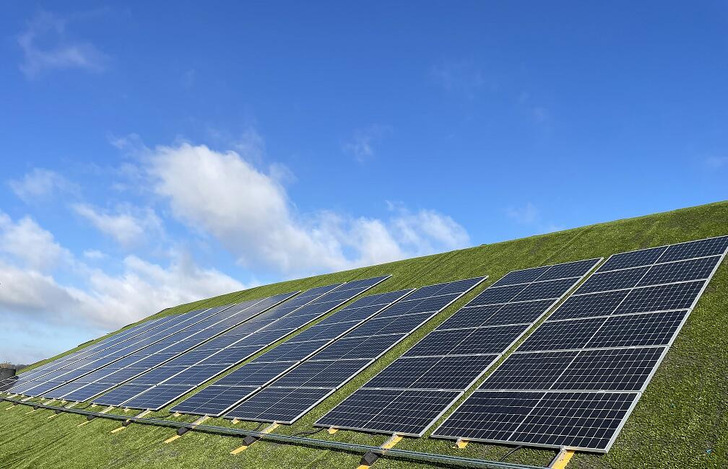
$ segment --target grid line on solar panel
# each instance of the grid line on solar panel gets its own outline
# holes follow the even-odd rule
[[[229,305],[216,308],[208,311],[214,311],[215,314],[207,316],[213,321],[209,328],[212,329],[221,324],[225,327],[229,327],[226,322],[230,318],[237,317],[243,321],[250,317],[240,314],[259,304],[265,304],[267,300],[271,306],[295,295],[295,293],[287,293],[267,298],[240,303],[236,305]],[[104,366],[116,360],[115,358],[108,358],[104,360],[99,360],[93,363]],[[179,330],[175,334],[188,330],[204,322],[207,318],[188,327],[176,328]],[[68,373],[63,376],[75,378],[84,373],[77,373],[70,377]],[[160,344],[169,338],[175,335],[167,335],[167,339],[161,339]],[[141,350],[156,350],[153,346]],[[201,335],[205,338],[211,335]],[[202,314],[192,317],[196,318]]]
[[[389,277],[390,276],[385,276],[352,282],[347,287],[343,287],[340,291],[334,291],[333,294],[325,294],[298,309],[294,310],[291,314],[298,313],[301,317],[295,321],[291,321],[296,327],[300,327],[309,322],[329,312],[352,298],[365,291]],[[327,340],[318,342],[314,341],[292,343],[291,352],[284,350],[284,353],[290,353],[292,358],[301,359],[298,354],[303,352],[294,351],[293,349],[306,351],[307,355],[314,351],[305,349],[315,346],[319,346],[323,343],[329,342]],[[273,330],[274,334],[263,335],[270,338],[273,335],[278,335],[278,339],[283,337],[288,332],[292,332],[293,328],[289,330],[285,328],[276,329],[274,325]],[[340,325],[333,324],[329,329],[342,333],[344,328],[350,328],[346,325]],[[409,291],[401,290],[400,296],[406,295]],[[262,341],[261,335],[253,341]],[[318,332],[313,326],[310,330],[314,330],[313,334]],[[290,344],[286,343],[280,347],[284,347]],[[342,291],[346,292],[346,295],[341,295]],[[284,334],[275,331],[284,331]],[[283,355],[278,358],[287,358]],[[240,372],[244,367],[235,372]],[[333,302],[331,298],[337,298]],[[282,320],[289,316],[285,316]],[[291,319],[295,319],[291,315]]]
[[[259,399],[263,399],[269,389],[277,389],[284,385],[291,385],[305,379],[307,370],[323,369],[316,377],[306,380],[305,388],[299,385],[300,389],[318,389],[322,386],[332,392],[354,377],[357,373],[371,364],[376,358],[401,341],[404,337],[439,312],[439,310],[426,314],[412,314],[393,318],[385,316],[381,323],[388,325],[387,331],[400,330],[402,324],[408,325],[408,330],[399,334],[381,334],[382,328],[374,327],[368,332],[373,335],[349,338],[352,333],[338,340],[288,373],[292,376],[285,375],[270,386],[260,391],[262,395]],[[442,300],[438,306],[441,310],[481,282],[485,279],[482,278],[454,282],[455,286],[447,284],[438,288],[440,292],[451,291],[455,288],[463,288],[457,295],[446,295],[437,297]],[[285,407],[293,404],[296,398],[295,392],[279,398],[277,404]],[[280,421],[283,417],[279,414],[267,415],[263,413],[258,413],[256,419],[262,421]],[[342,368],[350,368],[351,372],[347,373],[336,368],[337,363]],[[327,394],[311,404],[312,407],[329,395]],[[246,402],[241,402],[235,409],[244,409]],[[375,320],[389,311],[391,307],[376,316]],[[287,416],[295,420],[301,416]],[[356,357],[366,358],[363,360],[355,360]],[[335,349],[337,353],[327,353]],[[336,344],[345,344],[343,348]],[[355,345],[347,349],[348,345]],[[426,298],[421,301],[430,301]],[[395,327],[391,324],[400,324]],[[425,307],[431,303],[425,303]],[[422,316],[417,318],[411,316]]]
[[[54,381],[64,381],[63,376],[71,370],[71,365],[78,365],[82,363],[100,363],[101,367],[119,357],[116,353],[107,352],[101,360],[94,359],[91,357],[78,362],[65,363],[59,368],[54,369],[37,377],[35,386],[55,376]],[[203,320],[203,314],[208,310],[204,310],[198,314],[188,317],[182,324],[176,324],[157,332],[156,335],[165,334],[172,330],[179,329],[183,329],[194,324],[194,320]],[[155,339],[144,339],[135,343],[142,344],[138,349],[145,349],[143,348]],[[34,385],[29,383],[25,390],[26,392],[34,389]],[[39,392],[41,390],[47,391],[49,387],[48,384],[38,388]],[[214,311],[214,315],[220,312],[225,308],[221,307]],[[132,344],[127,344],[122,350],[136,346]],[[191,323],[185,325],[186,321]],[[54,371],[61,372],[55,374]],[[87,370],[92,371],[93,369]]]
[[[433,433],[433,437],[455,438],[459,437],[474,441],[516,444],[554,448],[565,447],[569,448],[605,452],[609,449],[624,417],[630,412],[638,397],[638,393],[583,392],[548,392],[544,393],[523,391],[500,392],[486,391],[476,391],[466,402]]]
[[[346,400],[316,422],[314,426],[376,432],[381,433],[395,433],[406,436],[420,437],[425,432],[420,429],[436,419],[443,413],[442,409],[446,403],[458,398],[463,392],[431,390],[424,391],[359,389]]]
[[[629,290],[621,290],[617,291],[604,292],[581,295],[577,294],[571,296],[563,303],[559,307],[552,315],[548,317],[548,322],[566,319],[579,319],[591,317],[607,316],[611,314],[624,299],[629,294]]]
[[[693,258],[710,256],[722,254],[728,249],[728,236],[720,236],[716,237],[670,245],[658,261],[660,263],[678,260]]]
[[[180,355],[174,360],[170,361],[168,365],[153,369],[150,371],[161,370],[156,373],[163,373],[175,364],[183,364],[186,366],[193,365],[199,362],[206,363],[205,360],[210,358],[212,354],[208,351],[203,351],[198,348],[188,353]],[[281,302],[292,295],[290,294],[284,294],[262,299],[254,304],[262,304],[261,310],[255,313],[260,313],[266,309],[280,305]],[[219,363],[215,363],[214,366],[204,368],[214,376],[230,366],[221,367]],[[142,375],[137,381],[147,380]],[[156,384],[164,380],[157,380],[152,384]]]
[[[725,254],[728,240],[722,239],[702,240],[674,249],[675,245],[614,255],[513,354],[434,432],[433,436],[474,439],[485,441],[607,452],[626,418],[650,379]],[[487,437],[497,423],[489,423],[475,403],[485,398],[512,393],[511,387],[519,392],[546,392],[537,404],[527,405],[529,412],[517,430],[501,439]]]
[[[123,403],[123,407],[155,410],[159,410],[174,400],[179,396],[184,394],[195,388],[194,386],[182,385],[159,385],[137,395]]]
[[[360,390],[376,389],[399,390],[428,389],[427,386],[435,386],[442,389],[464,390],[477,380],[504,350],[510,348],[527,329],[593,268],[601,259],[574,262],[577,266],[559,265],[559,270],[553,277],[538,283],[489,287],[461,309],[467,312],[462,314],[479,326],[507,307],[507,311],[496,320],[494,326],[478,327],[466,327],[468,322],[458,318],[442,324],[447,327],[457,324],[461,328],[440,330],[440,326],[364,385]],[[444,365],[441,372],[437,368],[440,363],[471,363],[478,360],[483,361],[476,366],[454,370]],[[521,324],[502,325],[516,318],[526,318],[531,320]],[[486,306],[512,302],[519,299],[525,300],[518,304],[509,304],[495,309]],[[483,318],[466,309],[477,308],[485,313]],[[579,273],[578,277],[559,279],[559,274],[568,275]],[[422,428],[418,428],[418,433],[423,432],[435,421],[430,421]],[[445,412],[453,402],[448,402],[440,411]],[[357,428],[372,430],[372,424]],[[339,406],[349,405],[346,398]],[[539,280],[547,274],[547,269],[539,276]],[[398,421],[401,429],[406,424]],[[399,433],[403,430],[392,430]],[[318,423],[326,421],[322,418]],[[334,408],[328,415],[338,408]]]
[[[227,413],[225,417],[236,418],[242,420],[265,421],[284,423],[291,423],[333,392],[331,389],[305,388],[295,389],[270,387],[264,389],[245,401],[244,405],[240,405]]]
[[[720,260],[720,256],[713,256],[694,259],[657,264],[652,266],[646,276],[639,281],[638,286],[646,286],[688,281],[708,278]]]
[[[694,281],[682,283],[657,286],[634,288],[617,308],[613,314],[620,314],[644,312],[673,310],[690,308],[697,299],[705,284],[705,281]]]

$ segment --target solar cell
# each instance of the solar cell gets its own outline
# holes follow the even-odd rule
[[[322,387],[335,389],[342,381],[346,380],[349,376],[357,374],[359,370],[368,365],[370,360],[365,358],[363,359],[337,360],[335,361],[307,361],[301,364],[275,381],[275,387]]]
[[[123,403],[125,407],[142,409],[157,410],[161,409],[182,395],[195,388],[190,385],[161,385],[152,388],[138,395]]]
[[[343,402],[319,420],[315,425],[320,426],[369,431],[384,433],[394,433],[411,436],[421,436],[428,423],[438,418],[448,403],[459,397],[462,393],[458,391],[433,391],[359,389]]]
[[[336,360],[365,358],[374,359],[383,353],[407,335],[403,333],[401,334],[390,334],[365,337],[343,338],[326,347],[315,355],[315,360]]]
[[[635,287],[651,267],[647,266],[639,267],[593,274],[579,289],[579,293],[586,293],[601,292]]]
[[[325,339],[321,340],[317,340],[304,342],[283,343],[261,356],[256,361],[266,362],[285,361],[296,361],[302,359],[329,343],[330,339]]]
[[[172,385],[189,385],[196,386],[210,379],[210,377],[218,374],[228,368],[226,365],[196,365],[185,369],[185,370],[180,373],[172,376],[161,384],[165,386]]]
[[[550,322],[548,321],[544,323],[521,344],[518,351],[538,351],[545,350],[578,349],[583,348],[600,327],[606,322],[606,318],[594,318],[566,321]]]
[[[693,303],[697,298],[704,285],[704,281],[696,281],[694,282],[682,283],[659,286],[639,288],[632,290],[625,300],[624,300],[613,314],[621,314],[682,309],[687,309],[691,307]]]
[[[458,344],[467,338],[471,334],[473,330],[469,328],[467,329],[443,330],[435,330],[429,334],[403,355],[406,356],[440,356],[449,354],[456,348]]]
[[[651,265],[663,254],[666,249],[665,246],[617,254],[612,256],[599,268],[597,272],[604,272],[614,270],[640,266]]]
[[[433,433],[432,437],[456,437],[476,441],[510,441],[510,437],[537,404],[544,395],[539,392],[492,392],[476,391],[439,427]]]
[[[564,445],[569,447],[601,450],[606,451],[620,424],[637,398],[637,393],[559,393],[549,392],[544,396],[509,439],[511,441],[526,443],[533,445]]]
[[[614,391],[640,391],[645,385],[650,374],[665,351],[665,347],[655,347],[653,348],[639,348],[596,350],[587,350],[580,352],[568,368],[553,385],[550,389],[559,390],[591,390],[596,389]]]
[[[488,318],[479,325],[486,326],[517,324],[531,324],[543,315],[553,304],[553,300],[538,300],[526,302],[511,303],[504,306],[496,313]]]
[[[562,278],[568,278],[581,277],[588,273],[601,259],[592,258],[579,261],[569,262],[553,265],[541,276],[537,279],[538,282]]]
[[[519,285],[496,287],[491,286],[491,287],[485,290],[472,301],[467,306],[475,306],[507,303],[524,290],[527,286],[527,284],[519,284]]]
[[[549,317],[549,321],[603,316],[611,314],[629,293],[629,290],[622,290],[583,295],[572,295]],[[577,293],[581,292],[580,288]]]
[[[550,269],[550,266],[543,266],[529,269],[519,270],[510,272],[503,277],[492,285],[495,287],[527,283],[535,281],[545,272]]]
[[[94,404],[113,406],[119,406],[136,395],[148,389],[151,386],[142,384],[124,384],[93,400]]]
[[[450,353],[454,355],[463,355],[486,354],[494,353],[499,354],[509,347],[519,336],[525,332],[529,325],[510,325],[506,326],[479,328],[472,330],[472,333],[456,346]]]
[[[228,412],[226,416],[243,420],[272,421],[283,423],[290,423],[306,412],[318,402],[332,393],[330,389],[305,388],[294,389],[269,387],[247,399],[244,404],[237,407]]]
[[[180,403],[175,405],[174,410],[181,413],[216,416],[219,415],[229,408],[231,402],[236,402],[247,397],[252,395],[260,387],[256,386],[222,386],[210,385]]]
[[[659,259],[659,263],[686,259],[724,254],[728,246],[728,236],[721,236],[719,237],[711,238],[672,245],[668,247],[666,251]]]
[[[261,386],[269,382],[281,373],[292,367],[296,363],[288,362],[275,362],[271,363],[253,363],[245,364],[245,373],[230,373],[213,384],[223,386]]]
[[[462,308],[455,313],[437,328],[440,330],[475,327],[482,325],[492,316],[505,305],[499,304],[497,305],[493,305],[469,307]]]
[[[397,303],[378,315],[379,318],[392,317],[400,317],[409,314],[420,314],[424,312],[440,311],[462,295],[454,294],[450,294],[434,297],[415,300],[410,300],[409,297],[405,300]]]
[[[711,257],[680,261],[663,264],[658,264],[652,267],[644,278],[639,282],[639,286],[655,285],[664,283],[679,282],[708,278],[719,261],[719,255]]]
[[[576,351],[517,353],[512,355],[497,368],[479,388],[483,390],[548,390],[578,354]]]
[[[608,347],[619,347],[661,345],[667,345],[688,314],[686,310],[668,312],[630,315],[610,317],[596,335],[585,345],[589,348]]]
[[[543,282],[540,281],[529,285],[521,292],[510,301],[525,301],[550,298],[554,299],[560,297],[576,284],[572,278],[567,278],[565,279],[559,279]]]

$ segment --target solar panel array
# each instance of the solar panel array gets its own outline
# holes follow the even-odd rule
[[[602,259],[590,259],[579,261],[510,272],[467,304],[402,356],[316,422],[317,426],[414,436],[420,436],[511,346],[545,313],[587,274]]]
[[[260,356],[172,408],[172,412],[213,416],[219,416],[240,402],[312,355],[412,291],[411,289],[367,296],[360,299],[333,314],[282,344]]]
[[[485,276],[423,287],[383,311],[300,364],[271,384],[226,413],[225,417],[257,421],[272,421],[280,423],[293,423],[306,413],[418,328],[483,281]]]
[[[261,299],[244,302],[227,308],[222,314],[215,315],[168,336],[151,346],[128,355],[122,359],[87,374],[43,394],[44,397],[74,401],[86,401],[130,379],[199,347],[204,346],[211,338],[221,336],[264,312],[296,295],[296,292],[277,295]]]
[[[168,319],[159,327],[154,327],[128,340],[117,342],[111,346],[91,351],[85,349],[55,361],[52,365],[38,372],[23,376],[11,390],[17,393],[37,397],[59,386],[106,366],[119,361],[137,352],[149,353],[157,348],[159,343],[169,337],[214,323],[224,314],[235,314],[253,303],[246,303],[234,306],[230,311],[230,305],[185,313],[178,316],[178,320]]]
[[[458,438],[478,441],[602,452],[608,451],[658,366],[728,250],[728,236],[714,238],[613,255],[510,356],[481,385],[434,433],[433,437]]]
[[[388,278],[388,275],[374,278],[354,281],[330,288],[326,287],[310,290],[310,301],[294,309],[290,306],[281,310],[274,309],[244,324],[238,329],[225,334],[146,373],[137,377],[93,400],[97,404],[143,409],[158,410],[195,388],[267,347],[317,319]]]
[[[20,375],[4,381],[2,383],[8,385],[30,381],[38,378],[48,373],[69,365],[83,358],[122,342],[127,341],[143,333],[159,327],[172,318],[168,315],[167,317],[152,319],[141,323],[124,330],[116,334],[101,340],[79,351],[46,363]],[[205,310],[196,310],[195,313],[200,313]]]

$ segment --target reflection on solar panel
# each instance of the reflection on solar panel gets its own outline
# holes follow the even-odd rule
[[[630,413],[728,250],[728,236],[713,238],[613,255],[512,354],[483,383],[432,435],[436,437],[590,451],[608,452]]]
[[[591,259],[510,272],[467,304],[402,356],[315,423],[320,426],[415,436],[420,436],[509,348],[545,313],[585,276],[602,259]],[[373,410],[361,410],[362,403],[380,398],[388,401],[387,405]]]
[[[261,388],[286,372],[311,355],[370,318],[383,309],[410,293],[412,289],[369,296],[360,299],[333,314],[282,344],[258,357],[195,395],[175,406],[172,411],[176,412],[203,415],[218,416],[233,407],[257,389]],[[234,392],[239,387],[239,393]]]
[[[225,331],[238,324],[242,323],[294,295],[296,293],[287,293],[263,299],[245,302],[225,308],[220,314],[213,315],[199,321],[189,327],[183,328],[158,340],[154,344],[129,354],[122,359],[98,368],[90,373],[81,373],[72,380],[67,379],[65,384],[43,393],[44,397],[77,401],[86,400],[106,390],[110,389],[195,347],[212,337]],[[79,383],[94,384],[94,386],[79,386]],[[71,377],[68,372],[64,377]],[[105,388],[98,384],[105,383]]]
[[[107,394],[94,399],[94,403],[152,410],[158,410],[200,385],[248,358],[273,343],[287,336],[390,277],[383,276],[350,282],[344,284],[312,289],[295,298],[300,302],[292,303],[288,302],[257,316],[207,343],[205,348],[195,349],[179,356],[161,365],[157,370],[171,370],[183,367],[182,371],[165,379],[148,380],[142,375],[129,381],[124,385],[136,385],[144,381],[150,381],[143,390],[132,397],[124,400],[114,399]],[[222,351],[236,350],[236,354],[221,354]],[[230,343],[229,337],[239,337],[238,341]],[[220,340],[220,347],[215,346],[216,340]]]
[[[14,392],[31,396],[38,396],[55,388],[108,365],[135,353],[151,353],[163,340],[176,334],[193,330],[200,325],[218,320],[224,314],[236,313],[253,303],[249,302],[238,305],[212,308],[205,310],[198,310],[163,319],[141,333],[128,340],[117,340],[107,347],[97,347],[90,351],[85,349],[52,362],[51,366],[24,375],[13,388]],[[109,342],[104,341],[107,346]]]
[[[379,357],[449,305],[484,281],[485,277],[480,277],[423,287],[379,313],[362,325],[354,329],[294,368],[272,383],[225,414],[226,417],[257,421],[269,421],[291,424],[371,364]],[[441,363],[443,371],[448,364]]]

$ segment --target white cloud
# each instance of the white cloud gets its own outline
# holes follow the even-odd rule
[[[134,321],[165,308],[179,304],[244,289],[241,283],[215,269],[202,269],[187,254],[176,252],[173,257],[172,262],[166,267],[146,261],[136,256],[127,256],[123,261],[123,272],[118,275],[110,275],[98,269],[91,270],[88,279],[89,289],[75,292],[88,316],[92,316],[96,323],[112,328]]]
[[[718,169],[728,165],[728,157],[711,156],[705,159],[705,163],[708,168],[714,169]]]
[[[118,207],[115,213],[110,213],[87,204],[75,204],[73,208],[75,212],[87,220],[100,231],[113,239],[123,247],[128,248],[140,245],[149,238],[153,236],[160,236],[163,231],[162,221],[151,208],[134,208],[128,205],[122,205]]]
[[[86,250],[83,252],[83,256],[88,259],[93,260],[100,260],[106,258],[107,256],[106,254],[98,250]]]
[[[68,262],[72,257],[70,252],[60,246],[55,240],[52,234],[42,228],[33,220],[27,216],[15,222],[8,216],[0,211],[0,252],[11,257],[16,263],[24,268],[44,272],[52,269],[64,262]]]
[[[300,274],[355,267],[466,246],[469,241],[466,231],[451,218],[428,209],[413,213],[400,208],[392,211],[392,216],[385,220],[352,217],[327,211],[304,215],[298,214],[281,182],[269,173],[257,169],[246,158],[235,152],[218,152],[206,147],[184,143],[177,146],[159,146],[148,155],[148,167],[156,192],[169,201],[173,215],[192,228],[211,234],[236,256],[241,264],[263,266],[288,274]]]
[[[473,99],[480,90],[486,83],[483,73],[472,61],[463,60],[457,61],[446,61],[434,66],[430,70],[430,75],[434,82],[444,88],[447,92],[461,95],[469,99]]]
[[[517,223],[534,228],[538,234],[543,234],[558,231],[565,229],[562,225],[544,221],[540,210],[531,202],[527,202],[523,207],[510,207],[506,209],[506,215]]]
[[[364,162],[375,155],[375,146],[381,142],[386,136],[392,132],[392,127],[377,124],[373,124],[365,128],[359,129],[355,131],[350,141],[346,142],[342,146],[343,151],[351,155],[360,162]]]
[[[111,330],[147,316],[166,307],[243,289],[243,284],[216,270],[201,268],[184,252],[172,251],[170,263],[165,266],[149,262],[136,256],[127,256],[121,263],[118,274],[110,274],[99,269],[90,267],[72,256],[70,252],[58,244],[51,233],[45,230],[27,216],[15,223],[5,214],[0,213],[0,319],[7,315],[21,316],[26,321],[39,321],[43,323],[67,323],[74,320],[80,328],[101,328]],[[55,274],[48,273],[52,263],[63,274],[69,274],[80,280],[74,285],[63,284]],[[92,251],[88,257],[94,258],[98,255]]]
[[[522,207],[509,207],[506,211],[508,216],[512,219],[521,224],[531,224],[537,221],[540,215],[540,213],[536,206],[530,202],[528,202]]]
[[[41,168],[35,168],[18,180],[12,180],[8,183],[13,192],[21,199],[27,203],[39,201],[48,200],[57,195],[64,193],[69,193],[75,196],[80,192],[78,186],[56,172]]]
[[[18,37],[17,41],[23,53],[24,59],[20,66],[21,71],[29,78],[33,78],[45,71],[51,70],[78,69],[95,72],[104,71],[109,58],[89,42],[77,41],[70,39],[67,30],[68,19],[60,17],[47,11],[41,11],[29,22],[26,29]]]

